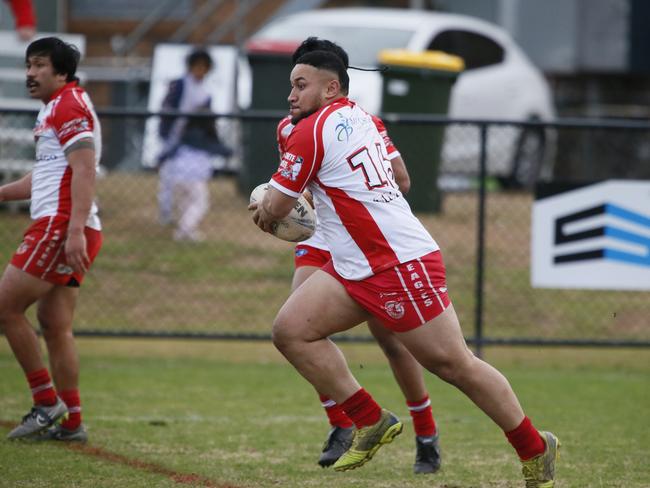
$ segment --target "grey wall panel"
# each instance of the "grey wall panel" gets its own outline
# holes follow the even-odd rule
[[[582,71],[620,72],[626,70],[628,57],[629,33],[629,17],[630,9],[629,0],[578,0],[580,19],[580,24],[578,40],[578,54],[579,64],[578,68]]]
[[[546,72],[570,72],[576,69],[578,62],[578,56],[576,43],[579,18],[578,5],[576,0],[546,0],[542,2],[534,1],[519,2],[518,15],[518,24],[516,30],[511,33],[536,65]]]

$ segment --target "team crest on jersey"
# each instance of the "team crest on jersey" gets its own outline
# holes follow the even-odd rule
[[[301,156],[297,156],[289,152],[285,152],[282,157],[282,160],[279,168],[281,176],[288,179],[292,181],[296,181],[301,170],[304,161]]]
[[[297,257],[301,257],[307,254],[308,254],[309,251],[307,249],[303,248],[299,248],[295,249],[295,256]]]
[[[397,300],[398,301],[388,301],[384,304],[384,308],[387,314],[392,318],[396,320],[403,318],[405,311],[404,307],[401,301]]]
[[[353,131],[353,127],[351,126],[348,118],[344,117],[339,113],[340,121],[335,128],[336,136],[338,141],[349,141],[349,138]]]

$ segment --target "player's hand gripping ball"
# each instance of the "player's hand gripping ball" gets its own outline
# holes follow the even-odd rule
[[[273,235],[279,239],[291,242],[298,242],[303,241],[311,237],[315,233],[317,219],[313,208],[304,196],[301,195],[297,200],[295,205],[287,216],[275,222],[272,231]],[[252,192],[250,196],[250,203],[261,203],[265,194],[269,187],[268,183],[264,183],[257,186]]]

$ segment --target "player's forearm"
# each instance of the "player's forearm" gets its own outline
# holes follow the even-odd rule
[[[68,232],[82,232],[85,226],[92,207],[95,191],[95,181],[96,177],[95,164],[95,154],[94,149],[80,149],[67,155],[68,163],[72,167],[71,190],[71,212]]]
[[[398,187],[403,194],[407,194],[410,189],[411,184],[410,177],[407,170],[404,162],[400,155],[391,160],[395,181],[397,183]]]
[[[0,201],[8,201],[29,199],[31,196],[31,180],[32,174],[30,172],[16,181],[0,186]]]
[[[270,188],[262,202],[261,207],[262,211],[264,214],[265,220],[279,220],[287,216],[291,210],[295,205],[296,199],[282,193],[274,188]]]

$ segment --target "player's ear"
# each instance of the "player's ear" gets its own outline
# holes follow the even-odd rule
[[[327,97],[330,98],[339,95],[341,89],[341,85],[339,80],[337,79],[332,79],[328,82],[326,92],[327,93]]]

